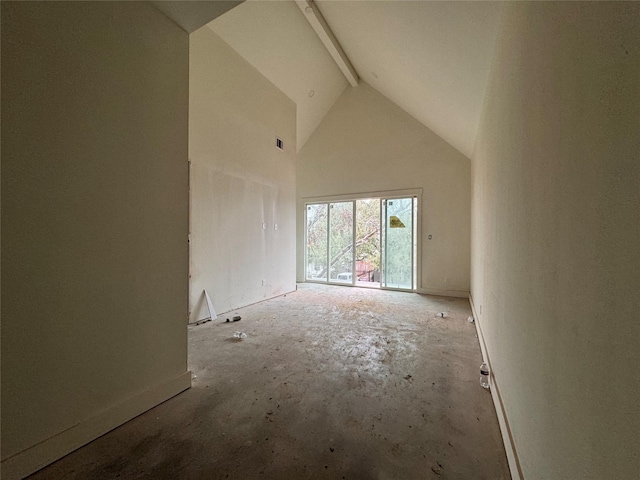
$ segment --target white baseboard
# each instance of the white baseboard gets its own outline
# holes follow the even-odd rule
[[[470,295],[468,291],[449,290],[445,290],[429,288],[419,288],[421,289],[416,289],[416,293],[428,295],[440,296],[460,298],[469,298]]]
[[[490,378],[490,382],[491,386],[490,391],[498,419],[511,475],[513,480],[524,480],[517,453],[502,400],[499,388],[486,347],[481,327],[481,323],[471,295],[469,294],[469,300],[475,321],[476,328],[484,362],[488,365],[491,373]]]
[[[155,386],[91,417],[6,459],[2,460],[1,464],[2,478],[6,480],[20,479],[42,468],[150,409],[187,389],[191,387],[191,372],[188,371],[170,380]]]

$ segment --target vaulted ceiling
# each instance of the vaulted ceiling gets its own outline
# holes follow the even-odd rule
[[[210,23],[209,27],[284,93],[297,104],[297,148],[300,149],[316,128],[347,85],[347,81],[310,25],[294,1],[246,1]]]
[[[378,1],[321,1],[317,2],[324,16],[361,78],[464,154],[471,157],[479,121],[501,14],[501,4],[496,2]]]
[[[316,0],[316,5],[361,79],[365,81],[468,157],[472,155],[502,9],[500,2],[333,0]],[[351,88],[305,17],[304,8],[298,8],[294,1],[247,0],[216,19],[208,26],[296,103],[298,111],[298,150],[302,147],[344,89]]]

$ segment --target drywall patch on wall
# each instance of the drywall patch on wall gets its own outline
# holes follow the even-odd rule
[[[515,2],[506,6],[473,160],[472,293],[495,374],[500,380],[500,390],[525,479],[636,478],[640,469],[640,414],[637,403],[640,398],[639,355],[640,267],[640,135],[640,7],[637,3],[595,2]]]
[[[296,105],[208,28],[202,28],[190,36],[190,119],[189,152],[191,164],[191,210],[190,319],[195,322],[202,316],[201,297],[203,288],[209,292],[216,309],[221,313],[284,293],[295,290],[295,137]],[[284,150],[275,147],[276,137],[283,140]]]
[[[75,426],[83,427],[98,413],[186,373],[187,364],[188,182],[188,35],[158,10],[143,2],[2,2],[2,397],[2,460],[41,444],[44,458],[57,450],[49,450],[47,440]],[[83,436],[85,442],[106,432],[97,425]]]
[[[455,292],[464,297],[468,296],[469,287],[470,197],[470,160],[364,82],[357,87],[346,89],[298,155],[297,168],[298,221],[297,248],[298,261],[297,279],[304,282],[304,198],[416,188],[422,189],[421,216],[421,238],[422,278],[418,279],[418,287],[426,291]]]

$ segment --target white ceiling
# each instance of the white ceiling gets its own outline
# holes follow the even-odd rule
[[[502,10],[501,2],[333,0],[317,0],[317,5],[361,78],[468,157],[472,155]],[[210,28],[296,103],[298,110],[298,151],[314,131],[348,83],[306,20],[305,16],[292,0],[249,0],[209,23]]]
[[[410,1],[333,1],[319,0],[318,6],[361,78],[464,154],[471,158],[474,145],[502,10],[500,2]]]
[[[243,3],[208,24],[211,29],[292,100],[297,104],[297,149],[300,150],[348,84],[342,73],[294,1],[250,1]]]
[[[204,1],[192,1],[184,0],[180,1],[152,0],[151,3],[184,30],[189,33],[193,32],[224,13],[241,3],[244,0],[226,0]]]

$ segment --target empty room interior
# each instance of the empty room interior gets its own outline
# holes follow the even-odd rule
[[[248,0],[244,1],[1,2],[1,230],[1,478],[210,478],[251,479],[640,479],[640,258],[640,3],[626,2]],[[481,363],[490,374],[481,379]]]

